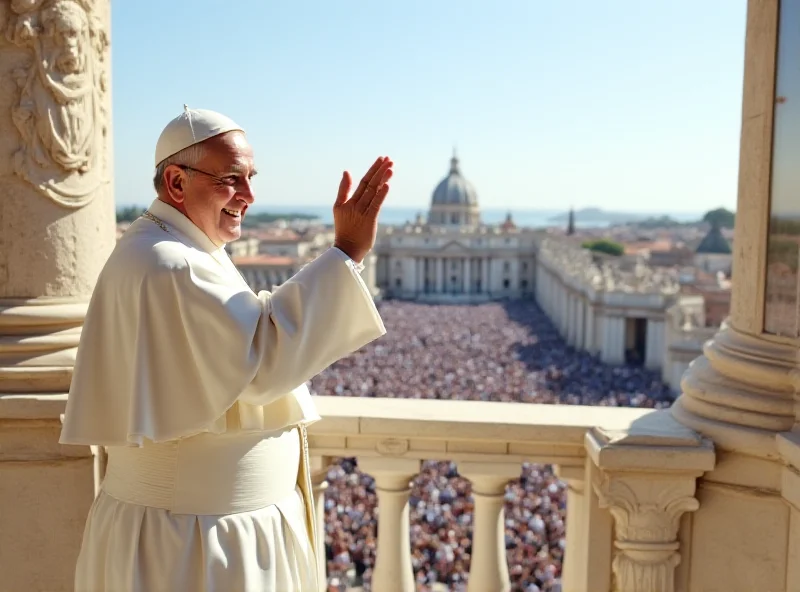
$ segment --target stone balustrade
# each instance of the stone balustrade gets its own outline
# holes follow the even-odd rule
[[[315,473],[314,484],[318,494],[318,522],[324,521],[325,469],[331,457],[355,457],[361,470],[375,478],[380,520],[373,589],[383,592],[412,592],[415,588],[409,536],[409,485],[425,460],[447,460],[457,462],[460,474],[472,482],[475,511],[469,592],[506,591],[511,589],[503,533],[504,494],[507,483],[520,475],[523,462],[550,464],[568,485],[567,544],[563,574],[563,591],[670,592],[676,588],[676,567],[680,562],[681,516],[700,505],[694,496],[696,479],[715,465],[712,445],[675,421],[667,411],[625,408],[539,405],[486,402],[328,397],[316,397],[323,419],[309,428],[309,442]],[[326,557],[320,540],[319,557]]]

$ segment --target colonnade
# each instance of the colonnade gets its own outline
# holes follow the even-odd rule
[[[585,285],[580,278],[571,277],[562,270],[552,268],[543,257],[538,263],[536,271],[535,294],[540,306],[548,315],[568,345],[580,350],[599,355],[602,361],[611,364],[620,364],[626,361],[626,350],[634,339],[629,333],[636,327],[629,324],[637,319],[644,319],[646,323],[643,362],[647,368],[658,369],[662,367],[666,349],[665,314],[663,309],[642,310],[635,301],[626,306],[623,298],[622,307],[615,301],[613,306],[607,303],[607,292]]]

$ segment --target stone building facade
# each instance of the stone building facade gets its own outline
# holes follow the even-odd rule
[[[518,229],[510,215],[502,225],[482,225],[476,189],[463,176],[457,156],[452,156],[449,174],[437,186],[433,193],[427,220],[420,216],[413,223],[381,229],[374,251],[377,257],[376,284],[385,297],[419,300],[429,302],[478,302],[501,298],[532,298],[535,279],[537,232]]]

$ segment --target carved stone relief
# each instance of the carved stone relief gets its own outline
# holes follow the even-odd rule
[[[14,172],[59,204],[69,207],[79,207],[90,201],[98,187],[109,182],[107,150],[109,115],[106,103],[109,87],[108,38],[100,4],[95,0],[11,0],[6,33],[8,40],[20,47],[30,50],[30,64],[12,73],[20,90],[19,103],[13,108],[12,119],[21,136],[22,144],[14,159]]]
[[[695,483],[693,477],[657,478],[650,476],[614,476],[604,473],[595,485],[601,507],[607,507],[615,520],[616,530],[615,546],[617,550],[612,566],[616,582],[614,589],[623,592],[631,591],[644,592],[673,592],[675,588],[674,574],[675,568],[680,562],[678,532],[681,517],[684,513],[697,510],[700,504],[694,496]]]

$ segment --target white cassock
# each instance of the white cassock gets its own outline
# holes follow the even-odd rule
[[[285,592],[318,590],[314,519],[305,429],[319,417],[305,383],[324,368],[386,333],[370,294],[354,263],[337,249],[329,249],[274,292],[253,294],[223,249],[215,247],[203,232],[174,208],[156,200],[149,210],[157,219],[138,218],[124,234],[101,273],[85,319],[60,442],[108,447],[106,476],[87,520],[75,578],[76,592]]]

